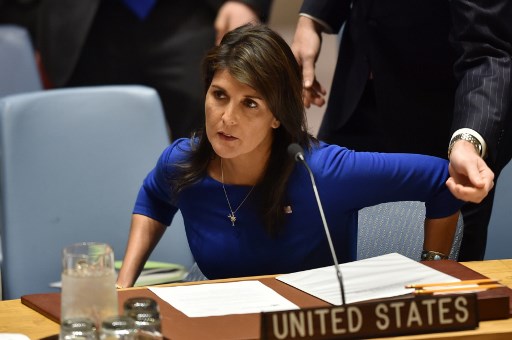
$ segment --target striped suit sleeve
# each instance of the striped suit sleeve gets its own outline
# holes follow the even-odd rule
[[[512,88],[511,84],[512,56],[512,1],[508,0],[451,0],[451,6],[453,25],[453,32],[454,45],[460,53],[454,69],[458,84],[455,100],[454,117],[452,128],[453,132],[460,128],[470,128],[478,132],[486,141],[490,160],[495,160],[505,129],[506,119],[512,114],[511,109]]]

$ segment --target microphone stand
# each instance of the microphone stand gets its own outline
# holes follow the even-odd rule
[[[305,160],[303,155],[302,148],[297,144],[291,144],[288,149],[292,153],[293,153],[296,161],[300,161],[306,168],[310,176],[315,196],[322,220],[325,232],[333,259],[336,272],[338,280],[340,286],[341,298],[342,305],[345,305],[345,295],[343,282],[342,275],[338,263],[337,258],[328,227],[318,192],[313,174],[309,166]]]

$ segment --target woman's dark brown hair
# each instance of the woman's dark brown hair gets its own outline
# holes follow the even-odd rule
[[[295,162],[287,153],[287,147],[292,143],[297,143],[308,150],[313,137],[308,133],[305,111],[302,98],[302,77],[300,68],[287,43],[275,32],[263,25],[248,24],[226,34],[219,45],[211,49],[203,61],[204,83],[206,93],[216,72],[220,70],[226,70],[237,80],[253,88],[260,93],[275,117],[281,123],[279,127],[273,130],[273,142],[271,152],[262,181],[257,184],[257,191],[266,229],[271,234],[275,234],[284,221],[284,207],[286,203],[286,186]],[[172,181],[173,188],[178,193],[189,185],[194,183],[205,176],[209,162],[214,158],[215,154],[203,128],[192,140],[194,147],[187,162],[178,165],[178,175]]]

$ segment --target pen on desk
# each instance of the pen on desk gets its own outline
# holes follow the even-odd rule
[[[481,284],[485,284],[498,283],[498,280],[492,279],[490,279],[486,278],[488,279],[483,279],[465,280],[454,282],[442,282],[432,283],[414,284],[406,285],[405,288],[411,288],[420,289],[426,287],[447,286],[473,285],[475,284],[479,285]]]
[[[485,291],[489,289],[494,288],[505,287],[500,284],[487,284],[479,285],[475,284],[471,285],[455,287],[440,288],[436,289],[435,288],[429,289],[418,289],[413,292],[416,295],[431,295],[440,293],[445,294],[454,292],[455,293],[463,291],[474,291],[476,292],[481,291]]]

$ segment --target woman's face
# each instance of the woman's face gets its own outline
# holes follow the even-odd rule
[[[226,70],[218,70],[215,74],[206,95],[205,106],[207,136],[216,154],[223,158],[236,158],[242,156],[248,156],[258,159],[261,155],[269,155],[273,139],[273,130],[281,125],[269,109],[266,102],[255,89],[238,81]]]

